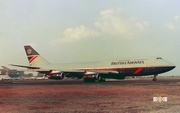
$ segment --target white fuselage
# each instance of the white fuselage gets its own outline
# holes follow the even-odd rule
[[[149,58],[140,58],[122,59],[115,59],[103,61],[90,62],[84,63],[75,63],[53,64],[48,64],[38,65],[35,67],[40,67],[39,71],[40,70],[51,70],[66,71],[106,71],[117,71],[120,75],[123,70],[123,74],[125,74],[127,70],[128,72],[127,73],[131,72],[128,69],[134,69],[136,72],[136,69],[141,68],[143,68],[144,71],[146,68],[146,72],[148,72],[147,70],[148,69],[153,69],[160,68],[167,68],[167,69],[168,72],[170,67],[171,68],[173,69],[175,66],[173,64],[166,61],[159,57],[153,57]],[[144,72],[143,74],[147,75],[149,74]],[[163,71],[166,72],[166,69]],[[161,71],[159,73],[161,73],[163,72]],[[133,72],[132,73],[133,75]]]

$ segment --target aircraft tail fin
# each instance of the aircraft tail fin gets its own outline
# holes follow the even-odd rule
[[[50,63],[48,62],[37,52],[29,45],[25,45],[27,46],[24,46],[25,51],[28,59],[28,61],[31,67],[32,66],[37,66],[41,64],[46,64]]]
[[[12,70],[4,66],[0,66],[5,70],[8,71]]]

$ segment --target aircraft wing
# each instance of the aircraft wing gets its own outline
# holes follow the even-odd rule
[[[82,74],[86,75],[95,74],[117,74],[120,72],[117,71],[108,70],[110,71],[106,70],[107,71],[101,70],[64,70],[58,71],[48,70],[50,71],[46,70],[47,71],[43,70],[45,71],[41,70],[35,70],[38,72],[42,73],[51,72],[49,74],[65,73],[70,74]]]
[[[93,72],[99,74],[118,74],[119,72],[118,71],[106,70],[89,70],[85,72]]]
[[[49,72],[50,74],[57,73],[85,73],[89,74],[87,73],[92,74],[118,74],[119,72],[118,71],[106,70],[96,70],[82,69],[77,69],[67,70],[69,69],[65,70],[58,71],[52,70],[41,70],[40,67],[27,66],[21,65],[9,64],[12,66],[21,67],[29,69],[36,69],[36,71],[41,73],[45,73]]]
[[[110,74],[116,74],[120,73],[118,71],[110,70],[104,70],[98,69],[100,70],[96,69],[98,70],[88,69],[73,69],[57,70],[52,70],[54,69],[46,70],[40,69],[40,67],[30,66],[19,65],[11,64],[11,66],[21,67],[29,69],[34,69],[38,72],[43,74],[48,75],[52,78],[56,78],[54,79],[58,78],[71,77],[75,78],[73,77],[75,77],[80,79],[84,77],[85,76],[90,76],[94,75],[96,76],[100,74],[100,75],[103,74],[103,75]]]

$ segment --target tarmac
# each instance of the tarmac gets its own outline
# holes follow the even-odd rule
[[[94,113],[112,113],[116,112],[137,113],[164,113],[168,112],[178,113],[180,108],[180,76],[174,77],[162,77],[157,77],[158,81],[152,81],[152,78],[133,78],[122,80],[116,80],[110,79],[105,82],[85,83],[81,80],[74,80],[70,79],[60,80],[18,80],[0,81],[0,91],[1,89],[0,98],[0,109],[1,113],[13,112],[14,113],[22,113],[27,112],[33,113],[46,112],[57,113],[61,112],[74,113],[82,113],[87,112]]]

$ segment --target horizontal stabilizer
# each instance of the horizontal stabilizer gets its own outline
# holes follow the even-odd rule
[[[19,65],[9,64],[12,66],[21,67],[29,69],[40,69],[40,67],[36,67],[28,66]]]

